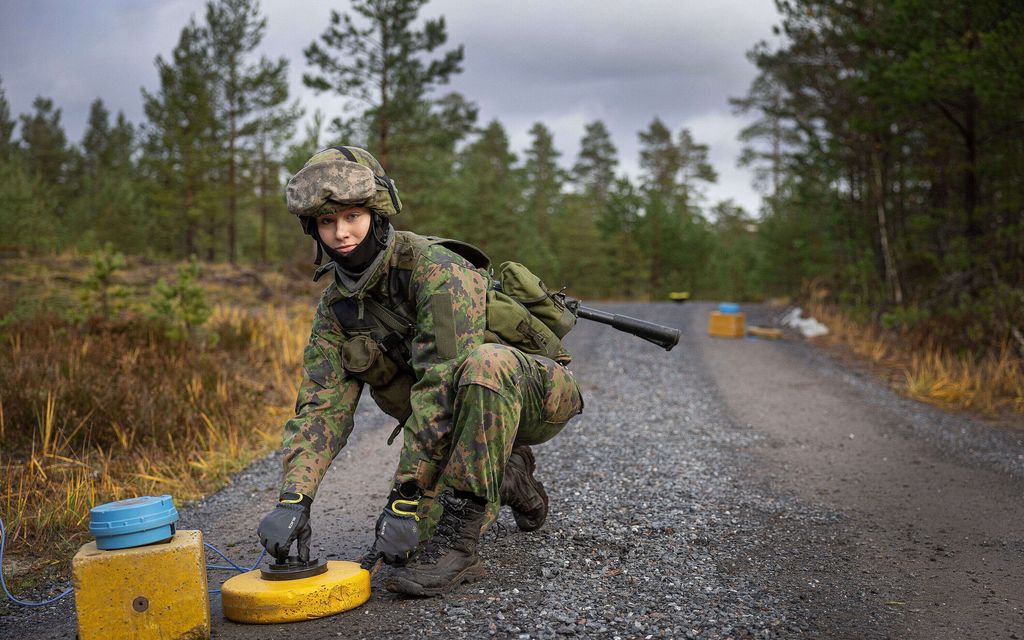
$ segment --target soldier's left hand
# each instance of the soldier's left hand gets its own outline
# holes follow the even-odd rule
[[[375,528],[376,537],[373,545],[361,562],[362,567],[369,570],[381,557],[388,564],[399,566],[404,565],[414,554],[419,544],[419,531],[417,511],[421,495],[418,488],[406,489],[404,493],[401,487],[395,487],[389,496],[388,501],[377,521]]]

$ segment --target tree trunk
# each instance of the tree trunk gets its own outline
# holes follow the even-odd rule
[[[378,149],[370,151],[375,154],[379,162],[386,172],[388,171],[388,156],[389,116],[388,112],[389,104],[389,91],[388,80],[392,71],[386,66],[386,61],[381,73],[380,88],[380,104],[378,116]],[[382,62],[387,60],[389,44],[387,28],[381,24],[381,52]]]
[[[267,261],[267,225],[268,211],[267,202],[268,180],[267,154],[265,147],[261,144],[260,151],[260,195],[259,199],[260,205],[260,258],[261,264],[266,265]]]
[[[233,266],[236,262],[236,215],[237,205],[236,182],[236,165],[235,148],[237,132],[234,111],[229,118],[229,126],[228,191],[228,253],[229,261]]]
[[[194,199],[194,193],[191,185],[186,185],[183,202],[183,210],[182,214],[185,222],[185,244],[186,256],[190,256],[196,254],[196,241],[195,237],[196,229],[196,225],[193,217],[191,211]]]
[[[963,136],[966,150],[966,160],[964,168],[964,205],[966,217],[965,233],[970,244],[982,233],[976,218],[976,213],[979,197],[979,184],[977,167],[978,159],[976,124],[975,120],[977,103],[973,90],[968,90],[966,100]]]
[[[893,302],[898,305],[903,305],[903,296],[895,259],[890,243],[886,217],[885,189],[880,155],[877,150],[872,153],[873,172],[875,185],[876,209],[880,243],[883,256],[886,283],[891,293]]]
[[[779,118],[772,116],[772,197],[772,203],[776,202],[779,195],[781,168],[781,134],[779,122]]]

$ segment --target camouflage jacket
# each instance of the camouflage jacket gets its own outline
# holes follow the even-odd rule
[[[487,276],[458,255],[439,245],[429,245],[413,233],[398,231],[387,248],[379,266],[358,290],[350,290],[338,279],[323,292],[314,317],[310,338],[304,352],[303,377],[297,398],[295,416],[284,425],[283,447],[285,452],[282,490],[312,496],[333,459],[345,445],[353,427],[354,411],[364,384],[342,365],[345,351],[355,346],[352,333],[343,329],[331,306],[343,298],[355,303],[361,316],[368,299],[416,320],[406,345],[413,380],[409,394],[412,412],[404,427],[402,452],[394,481],[414,481],[427,490],[434,485],[440,461],[446,457],[452,414],[454,372],[473,348],[485,342]],[[395,285],[398,265],[411,266],[406,287]]]

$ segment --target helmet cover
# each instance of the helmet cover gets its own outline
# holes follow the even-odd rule
[[[336,207],[325,207],[328,203],[364,206],[386,217],[396,215],[402,210],[396,187],[373,156],[366,151],[356,147],[344,147],[357,161],[350,161],[339,149],[331,148],[320,151],[309,159],[301,170],[290,179],[286,188],[287,207],[290,212],[301,217],[313,217],[334,211]]]

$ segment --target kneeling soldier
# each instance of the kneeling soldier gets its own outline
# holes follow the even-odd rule
[[[376,539],[362,566],[369,568],[380,558],[396,567],[385,584],[390,591],[422,596],[442,593],[484,574],[477,550],[481,530],[495,518],[501,503],[511,506],[518,528],[529,532],[542,526],[549,502],[542,484],[534,478],[535,460],[530,447],[553,438],[584,407],[579,389],[567,367],[568,354],[560,348],[549,358],[503,343],[488,326],[487,300],[493,294],[485,256],[471,246],[394,230],[388,219],[402,210],[396,188],[372,154],[355,147],[336,147],[319,152],[288,182],[287,204],[322,253],[331,259],[317,271],[317,278],[329,273],[334,281],[323,291],[304,356],[304,373],[293,418],[284,425],[285,466],[280,502],[262,521],[257,532],[270,554],[282,559],[296,540],[300,559],[308,560],[310,536],[309,509],[320,481],[351,433],[355,407],[364,384],[382,410],[400,420],[403,445],[390,496],[376,524]],[[428,512],[423,497],[435,495],[442,509],[435,526],[419,526]],[[421,538],[432,531],[418,555]]]

